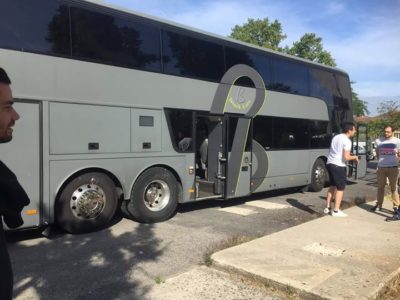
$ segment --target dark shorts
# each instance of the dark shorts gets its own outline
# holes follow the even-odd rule
[[[330,186],[334,186],[338,189],[336,190],[342,191],[345,189],[346,183],[346,167],[342,167],[332,164],[327,164],[327,167],[330,179]]]

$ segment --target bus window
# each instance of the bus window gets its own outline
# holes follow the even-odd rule
[[[185,36],[181,34],[165,31],[163,33],[163,52],[164,72],[175,75],[185,76],[214,81],[220,81],[224,72],[224,65],[223,46],[207,41]]]
[[[140,24],[133,21],[83,9],[72,7],[71,12],[72,44],[73,56],[119,65],[153,71],[161,71],[161,66],[159,29],[145,24]]]
[[[7,4],[2,5],[0,12],[0,46],[11,49],[15,49],[23,51],[49,54],[70,55],[69,13],[67,6],[61,5],[57,1],[51,0],[41,0],[40,5],[35,1],[7,1]]]
[[[170,130],[171,137],[174,148],[179,152],[193,152],[193,136],[192,132],[193,118],[193,114],[191,111],[181,110],[166,110],[166,114]]]

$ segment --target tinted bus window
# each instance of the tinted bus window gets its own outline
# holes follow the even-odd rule
[[[335,107],[343,110],[347,110],[351,109],[351,102],[352,100],[351,91],[348,78],[342,75],[337,75],[335,76],[336,82],[336,88],[334,91],[334,101]]]
[[[237,64],[244,64],[249,66],[257,70],[263,79],[267,88],[271,83],[272,73],[269,58],[264,54],[240,49],[236,49],[229,47],[225,47],[226,63],[226,70],[233,66]],[[249,79],[240,79],[237,84],[254,87],[254,83]]]
[[[70,55],[69,15],[68,7],[60,4],[58,1],[52,0],[30,1],[32,0],[0,0],[0,47],[15,49],[23,51],[51,54]]]
[[[171,32],[163,32],[163,64],[164,72],[175,75],[179,75],[214,81],[220,81],[224,73],[224,63],[223,48],[222,46],[211,42],[198,39]]]
[[[283,149],[302,149],[309,148],[309,137],[308,120],[287,118],[274,118],[274,130],[273,134],[274,138],[274,148]]]
[[[133,21],[124,19],[79,8],[71,8],[72,40],[72,53],[74,57],[81,58],[85,58],[106,63],[154,71],[161,71],[160,52],[160,38],[158,29],[150,26]]]
[[[291,61],[278,58],[272,58],[272,66],[274,74],[274,79],[271,88],[272,90],[282,91],[296,94],[309,95],[308,68],[304,65]]]
[[[329,126],[329,122],[325,121],[310,121],[310,126],[311,148],[329,148],[332,135],[331,136],[331,131]]]
[[[272,149],[273,147],[273,118],[271,117],[262,116],[258,116],[254,118],[253,123],[253,139],[255,140],[267,150]]]
[[[333,108],[334,106],[333,98],[334,92],[333,92],[336,88],[336,82],[333,73],[329,72],[319,69],[313,68],[310,72],[310,96],[317,97],[324,100],[329,107]]]
[[[166,115],[170,131],[171,138],[175,149],[180,152],[193,152],[193,138],[192,133],[193,119],[193,115],[192,111],[185,110],[167,109],[166,111]]]

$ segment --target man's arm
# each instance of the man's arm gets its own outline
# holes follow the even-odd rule
[[[343,150],[343,156],[346,161],[348,161],[355,160],[358,165],[359,161],[359,160],[357,155],[353,155],[347,150]]]

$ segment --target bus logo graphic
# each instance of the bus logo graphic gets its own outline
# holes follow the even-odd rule
[[[245,89],[243,88],[238,88],[236,95],[236,97],[229,96],[228,99],[229,103],[235,108],[241,110],[247,110],[251,104],[252,101],[251,100],[247,100],[244,94],[245,94]]]

